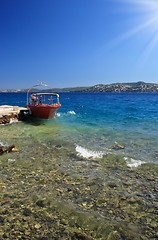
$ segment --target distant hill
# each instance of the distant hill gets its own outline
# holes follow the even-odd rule
[[[56,92],[145,92],[152,92],[150,93],[158,92],[158,84],[152,83],[147,83],[140,81],[139,82],[123,83],[118,83],[103,85],[105,84],[98,84],[94,86],[88,87],[82,87],[64,88],[53,88],[53,91]],[[27,89],[23,89],[19,90],[19,89],[17,90],[0,90],[0,92],[27,92]],[[32,89],[32,92],[37,92],[42,90],[35,89]],[[51,91],[48,89],[43,91],[41,92],[44,92]]]
[[[133,82],[131,83],[118,83],[110,84],[106,85],[100,84],[87,88],[86,87],[85,90],[82,91],[89,92],[158,92],[158,84],[151,83],[139,82]]]
[[[158,92],[158,84],[141,82],[134,82],[130,83],[118,83],[103,85],[105,84],[98,84],[94,86],[90,87],[84,87],[68,88],[58,89],[54,89],[54,91],[61,92]]]

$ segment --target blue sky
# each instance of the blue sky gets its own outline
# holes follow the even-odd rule
[[[157,0],[70,0],[0,0],[0,85],[0,89],[11,89],[28,88],[37,83],[37,80],[44,81],[52,87],[66,87],[89,86],[101,83],[105,84],[119,82],[126,82],[141,81],[158,83],[158,4]]]

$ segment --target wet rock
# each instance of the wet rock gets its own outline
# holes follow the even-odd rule
[[[5,124],[10,123],[11,116],[7,115],[3,115],[5,116],[1,117],[1,124]]]
[[[1,224],[4,223],[5,219],[4,217],[0,216],[0,222]]]
[[[11,152],[17,152],[18,150],[15,145],[16,144],[12,144],[7,147],[0,145],[0,154]]]
[[[74,235],[75,239],[86,240],[92,240],[92,238],[87,235],[86,234],[79,231],[78,231],[74,233],[75,237]]]
[[[4,239],[8,239],[8,236],[5,232],[2,236]]]
[[[0,146],[0,154],[7,153],[8,151],[9,150],[5,147],[1,145]]]
[[[15,145],[16,144],[11,144],[10,146],[9,144],[8,151],[9,152],[17,152],[18,150]]]
[[[61,224],[66,225],[68,224],[68,221],[64,219],[61,219],[60,223],[61,221]]]
[[[23,215],[25,216],[29,216],[33,213],[32,212],[30,208],[25,208],[23,211]]]
[[[41,228],[41,226],[38,222],[36,225],[35,223],[35,228],[37,229]]]
[[[147,180],[149,181],[153,181],[156,180],[152,177],[148,177]]]
[[[40,207],[44,207],[45,205],[45,204],[44,200],[38,200],[36,201],[36,205],[38,205]]]
[[[122,239],[120,235],[117,231],[113,231],[108,235],[107,240],[118,240]]]
[[[59,144],[54,147],[58,148],[61,148],[63,146]]]
[[[109,182],[108,185],[110,188],[114,188],[118,186],[117,185],[115,182]]]
[[[111,148],[117,150],[125,149],[125,146],[119,145],[118,143],[114,143],[116,144]]]
[[[137,200],[136,199],[132,198],[127,201],[131,204],[133,204],[137,202]]]

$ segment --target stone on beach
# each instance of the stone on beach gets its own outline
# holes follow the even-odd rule
[[[11,119],[18,120],[19,118],[20,113],[21,111],[25,111],[28,109],[26,108],[21,107],[17,106],[3,105],[1,105],[0,108],[0,124],[5,124],[10,123]]]

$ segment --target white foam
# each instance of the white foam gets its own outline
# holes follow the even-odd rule
[[[68,111],[67,113],[74,115],[76,115],[75,111]]]
[[[4,146],[3,142],[0,141],[0,145]]]
[[[61,113],[57,113],[56,116],[59,117],[61,116]]]
[[[15,162],[17,160],[13,159],[8,159],[8,162]]]
[[[77,144],[76,149],[77,155],[88,159],[89,158],[94,158],[92,159],[98,158],[102,158],[103,156],[103,152],[92,151],[82,147],[78,145]]]
[[[5,145],[4,143],[0,141],[0,145],[7,147],[8,146],[7,142]]]
[[[18,120],[14,119],[10,119],[10,123],[9,121],[10,124],[18,122]]]
[[[124,157],[124,159],[126,162],[128,167],[135,168],[142,165],[143,164],[147,162],[145,162],[140,160],[136,160],[131,158]]]

